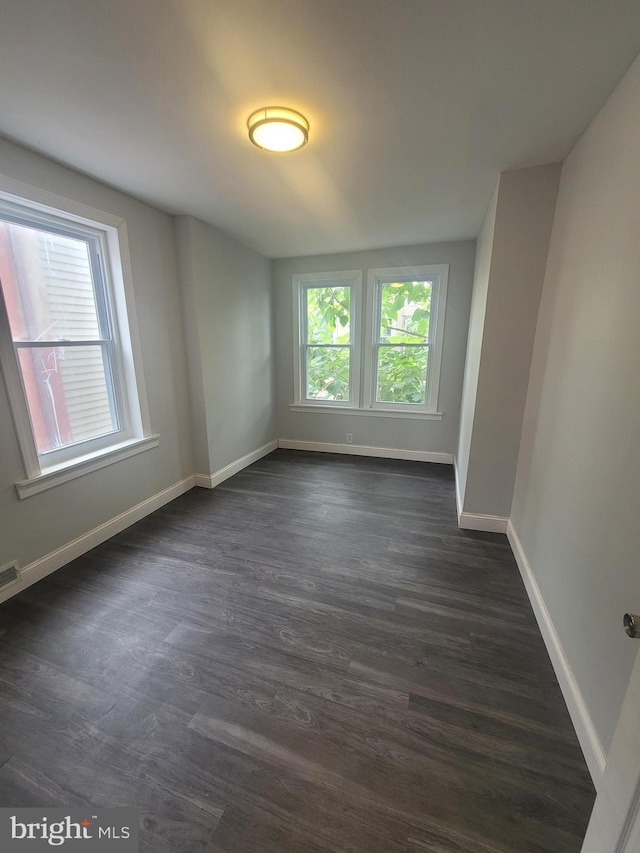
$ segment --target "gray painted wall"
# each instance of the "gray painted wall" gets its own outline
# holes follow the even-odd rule
[[[17,558],[23,567],[193,473],[193,462],[185,353],[173,223],[171,217],[119,192],[5,141],[0,140],[0,174],[125,218],[127,222],[136,307],[152,429],[160,435],[160,446],[21,501],[17,500],[13,483],[25,477],[3,383],[0,384],[0,564]]]
[[[270,262],[263,256],[197,219],[190,217],[179,217],[176,222],[183,293],[185,332],[189,357],[189,382],[193,415],[196,474],[211,474],[276,438],[274,407],[274,375],[272,353],[272,295]]]
[[[277,331],[275,345],[277,381],[277,415],[278,437],[293,440],[345,444],[347,431],[354,433],[354,445],[449,453],[455,453],[458,432],[465,350],[473,276],[475,240],[331,255],[277,260],[272,264],[275,299],[275,327]],[[292,412],[288,408],[293,401],[293,327],[292,276],[297,273],[320,272],[363,268],[365,278],[368,269],[413,264],[450,264],[439,407],[445,416],[441,422],[329,413],[323,414]]]
[[[511,519],[541,591],[567,657],[605,750],[610,744],[637,649],[621,631],[622,612],[640,608],[640,589],[638,504],[640,415],[638,380],[640,373],[639,321],[640,306],[640,61],[635,62],[564,164],[537,331]]]
[[[483,221],[477,241],[473,289],[471,306],[462,397],[458,448],[456,456],[458,497],[461,504],[464,501],[478,382],[489,279],[497,206],[498,188],[497,185]]]
[[[462,508],[465,512],[506,517],[510,515],[534,339],[560,175],[560,163],[506,172],[500,175],[490,257],[487,243],[491,235],[491,207],[483,235],[484,245],[476,282],[479,292],[474,304],[476,310],[471,327],[467,365],[469,380],[465,385],[466,398],[463,402],[465,432],[462,453],[464,478],[459,489],[464,496]]]

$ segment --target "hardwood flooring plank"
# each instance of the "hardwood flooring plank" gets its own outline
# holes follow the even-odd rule
[[[278,450],[211,490],[192,490],[0,606],[0,805],[135,805],[141,810],[141,851],[184,853],[290,853],[578,853],[594,797],[593,788],[506,537],[458,529],[451,466]]]

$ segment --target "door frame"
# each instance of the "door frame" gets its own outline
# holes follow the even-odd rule
[[[637,653],[607,759],[605,768],[583,844],[581,853],[637,853],[640,849],[640,653]]]

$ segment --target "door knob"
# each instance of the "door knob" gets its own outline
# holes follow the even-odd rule
[[[631,638],[640,638],[640,616],[635,614],[625,613],[623,619],[623,624],[626,634]]]

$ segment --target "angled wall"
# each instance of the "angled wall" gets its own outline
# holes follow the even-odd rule
[[[591,726],[595,752],[607,754],[638,647],[622,631],[622,614],[640,609],[638,506],[640,414],[639,390],[640,253],[640,60],[636,60],[564,163],[536,337],[511,518],[511,538],[539,598],[545,606],[567,669],[581,697],[587,728]]]
[[[532,351],[561,167],[559,163],[502,173],[479,238],[462,404],[462,428],[457,451],[459,510],[463,527],[479,517],[498,519],[504,531],[511,508]]]
[[[493,245],[498,195],[498,187],[496,187],[486,213],[477,240],[472,298],[470,314],[460,417],[460,431],[456,461],[457,471],[456,484],[458,489],[457,500],[459,507],[463,503],[466,489],[468,469],[477,393],[483,337]]]

